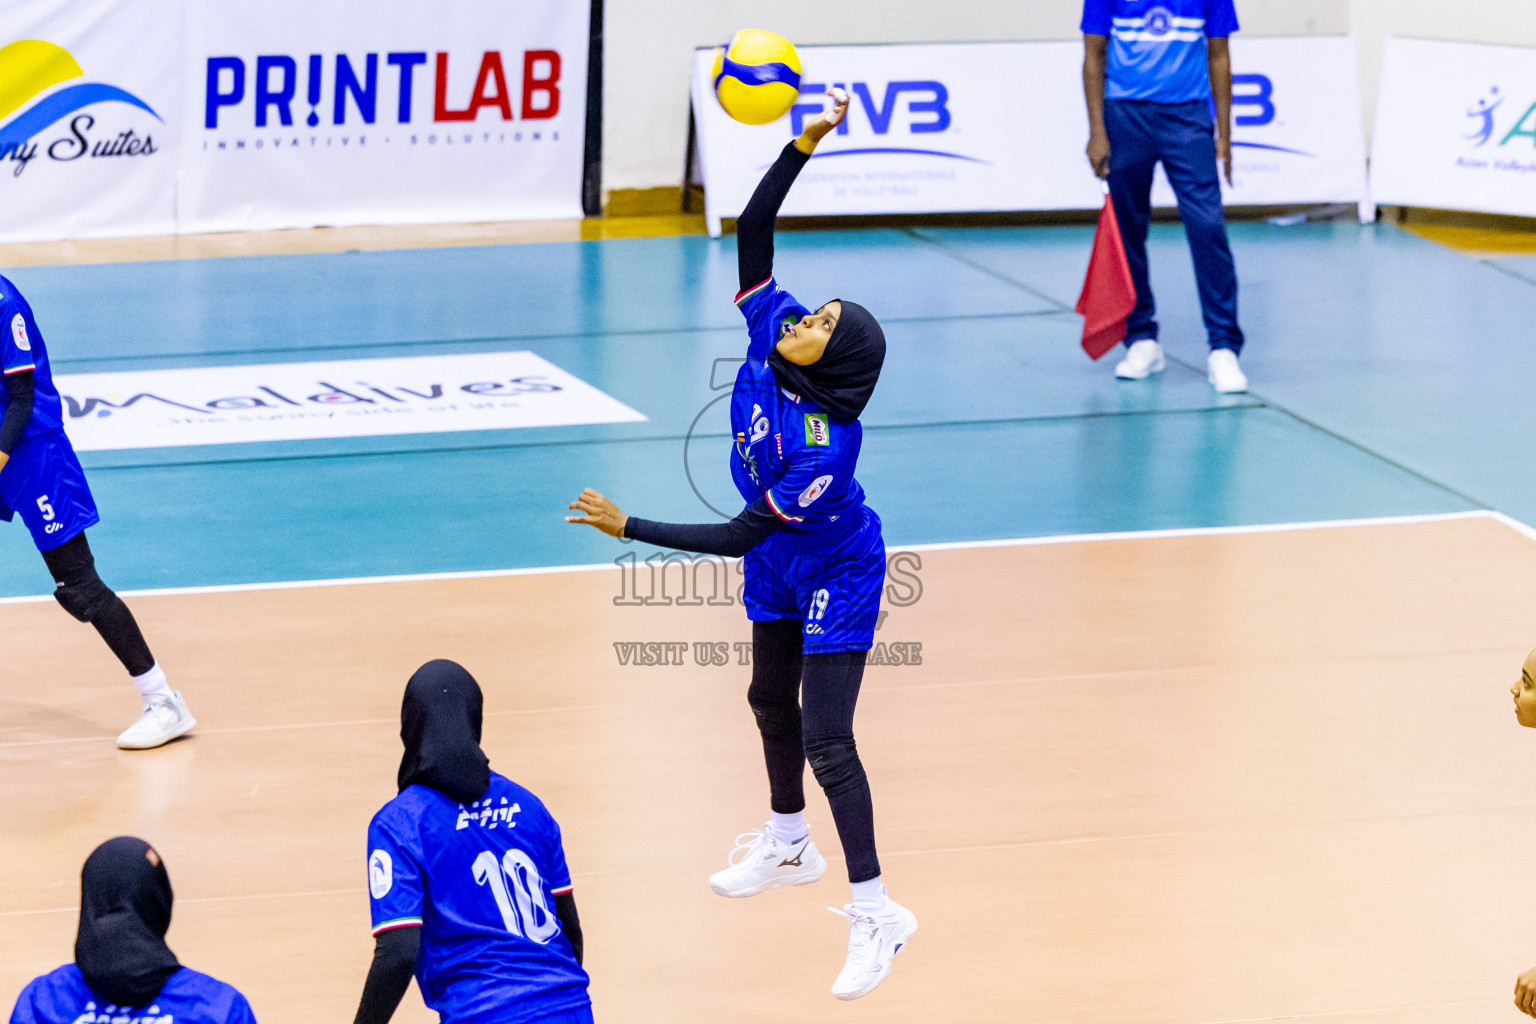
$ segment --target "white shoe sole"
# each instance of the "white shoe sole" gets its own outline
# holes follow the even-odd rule
[[[838,993],[834,989],[833,993],[836,998],[843,1001],[849,1001],[861,998],[874,990],[889,976],[894,959],[902,953],[917,929],[916,917],[908,912],[910,923],[898,939],[891,960],[886,963],[883,969],[867,986],[855,992],[847,993]]]
[[[727,890],[712,880],[710,886],[712,891],[718,895],[729,898],[748,898],[767,891],[787,886],[798,886],[811,884],[819,880],[825,873],[827,867],[824,858],[819,865],[809,866],[794,874],[779,874],[760,886],[739,890]]]
[[[1212,379],[1210,382],[1217,394],[1247,394],[1248,388],[1246,383],[1240,386],[1232,385],[1226,386],[1222,386]]]
[[[154,749],[164,745],[190,732],[196,725],[196,719],[188,715],[185,721],[181,723],[167,735],[152,742],[144,742],[138,743],[130,741],[125,742],[121,737],[117,741],[118,748],[125,750],[137,750]]]
[[[1145,379],[1153,374],[1163,372],[1166,367],[1166,357],[1161,355],[1145,370],[1139,373],[1133,370],[1122,372],[1121,367],[1117,365],[1115,375],[1117,379],[1126,380],[1140,380]]]

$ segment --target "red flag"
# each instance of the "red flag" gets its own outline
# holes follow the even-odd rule
[[[1125,339],[1127,318],[1136,306],[1136,294],[1111,198],[1106,194],[1105,203],[1099,219],[1087,273],[1076,311],[1085,317],[1081,346],[1093,360],[1097,360]]]

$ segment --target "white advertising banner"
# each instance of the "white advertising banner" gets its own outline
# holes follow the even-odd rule
[[[1102,204],[1102,194],[1086,163],[1087,120],[1081,85],[1082,43],[1072,42],[802,47],[802,98],[789,116],[769,126],[753,127],[734,122],[720,107],[712,92],[713,49],[696,51],[692,95],[710,231],[718,234],[720,219],[738,215],[778,150],[827,105],[824,89],[836,84],[850,91],[853,103],[846,123],[824,141],[785,202],[785,215],[1092,209]],[[1362,200],[1366,192],[1363,132],[1353,42],[1342,38],[1234,39],[1234,181],[1227,203],[1258,205]],[[1154,197],[1162,206],[1173,203],[1165,183]]]
[[[373,223],[413,223],[581,217],[590,4],[581,0],[461,0],[437,5],[395,0],[240,0],[6,0],[0,47],[0,242]]]
[[[317,225],[580,217],[590,4],[573,0],[508,3],[503,0],[456,0],[448,5],[371,0],[264,0],[258,3],[190,3],[184,134],[186,149],[178,203],[182,231],[224,231]]]
[[[1372,153],[1372,191],[1375,202],[1536,217],[1536,49],[1389,38],[1385,49]]]
[[[1233,186],[1222,185],[1226,205],[1273,205],[1359,202],[1367,197],[1366,153],[1355,44],[1345,37],[1249,38],[1238,36],[1231,39],[1233,71]],[[1155,205],[1172,206],[1175,198],[1160,168],[1152,197]]]
[[[175,194],[182,122],[183,81],[180,68],[185,51],[181,12],[184,0],[138,0],[108,4],[38,0],[7,0],[0,44],[0,242],[69,237],[102,237],[170,233],[175,230]]]
[[[65,429],[76,448],[83,451],[129,449],[645,421],[645,416],[533,353],[513,352],[60,375],[55,381],[64,401]]]

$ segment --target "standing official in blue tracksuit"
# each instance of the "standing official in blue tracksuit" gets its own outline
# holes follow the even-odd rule
[[[1081,29],[1085,36],[1084,85],[1090,124],[1087,156],[1096,174],[1108,181],[1137,295],[1125,338],[1128,351],[1114,372],[1122,379],[1142,379],[1165,368],[1149,277],[1146,245],[1155,165],[1161,162],[1176,196],[1190,246],[1209,344],[1208,379],[1219,393],[1245,392],[1248,383],[1237,361],[1244,341],[1237,319],[1237,278],[1226,232],[1218,170],[1220,164],[1230,185],[1232,173],[1230,122],[1232,84],[1228,37],[1239,28],[1232,0],[1085,0]]]

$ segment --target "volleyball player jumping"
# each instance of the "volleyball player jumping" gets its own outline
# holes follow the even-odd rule
[[[761,734],[770,784],[771,818],[764,828],[739,837],[729,866],[709,879],[715,893],[744,898],[779,886],[814,883],[827,869],[804,824],[803,768],[807,759],[827,797],[845,853],[854,898],[842,911],[850,920],[847,960],[831,991],[840,999],[857,999],[876,988],[916,929],[916,916],[887,896],[876,854],[870,789],[853,740],[852,721],[868,651],[872,644],[886,568],[880,519],[867,505],[854,473],[863,433],[858,419],[877,383],[885,352],[884,332],[867,310],[847,300],[834,300],[811,312],[775,282],[772,269],[774,224],[779,207],[815,147],[847,115],[847,94],[833,90],[834,105],[784,148],[737,221],[740,286],[736,301],[748,323],[750,343],[732,395],[732,476],[748,506],[728,524],[690,525],[653,522],[626,516],[604,496],[589,488],[568,508],[581,512],[567,521],[593,525],[607,534],[682,550],[745,558],[744,602],[753,625],[753,675],[747,695]]]
[[[0,366],[5,382],[0,398],[0,517],[8,522],[19,512],[56,583],[54,598],[71,616],[93,625],[133,679],[144,701],[139,719],[118,737],[117,746],[126,749],[154,748],[186,733],[196,724],[180,693],[172,691],[128,607],[99,577],[84,530],[99,523],[99,516],[77,456],[64,430],[62,400],[53,382],[48,355],[29,304],[10,280],[0,276]]]

